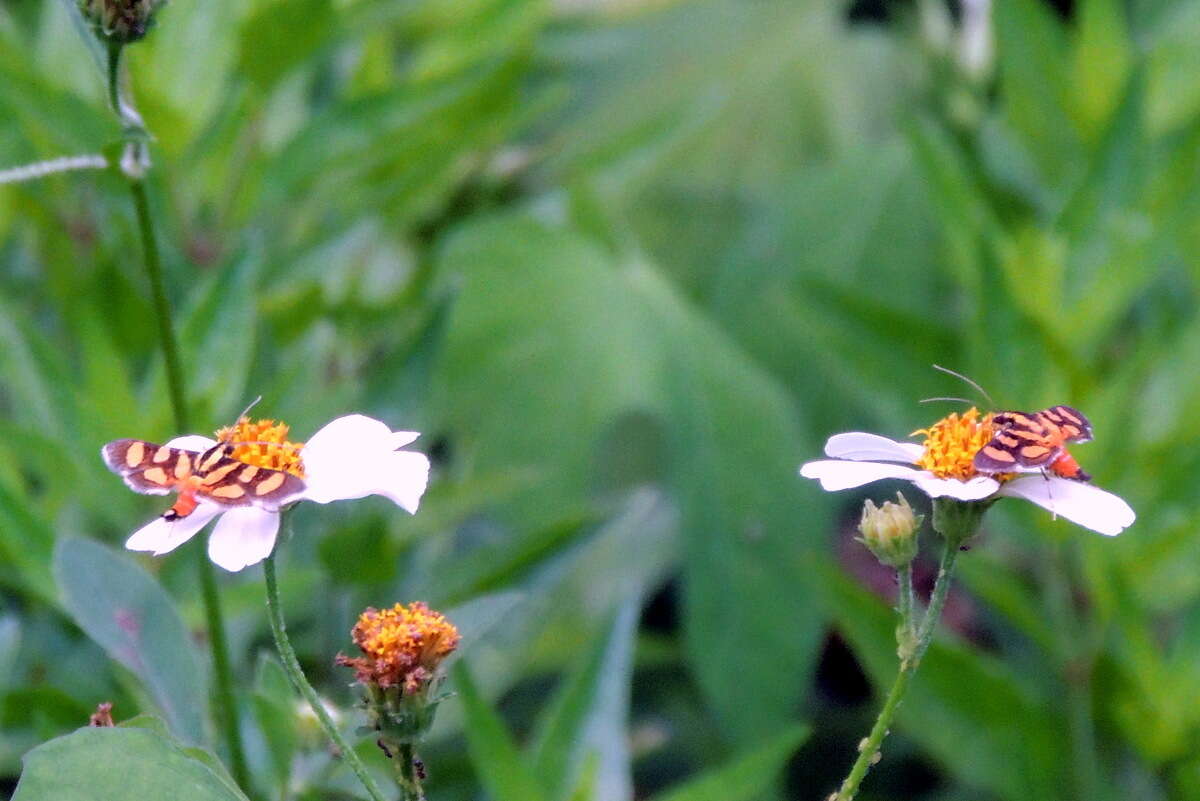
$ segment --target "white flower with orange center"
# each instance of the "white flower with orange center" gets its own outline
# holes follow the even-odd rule
[[[1105,535],[1116,535],[1135,522],[1135,513],[1123,499],[1076,478],[1066,478],[1058,472],[1068,469],[1056,466],[1061,463],[1072,465],[1076,476],[1084,476],[1059,442],[1056,453],[1039,453],[1039,460],[1048,466],[1033,472],[1018,459],[1013,459],[1013,472],[981,472],[977,466],[982,460],[995,465],[992,454],[1004,455],[994,444],[1002,434],[1016,442],[1015,448],[1043,449],[1040,443],[1025,445],[1015,433],[995,423],[996,414],[979,415],[978,409],[972,408],[962,415],[952,414],[929,427],[913,433],[926,436],[923,444],[900,442],[876,434],[851,432],[834,435],[826,442],[825,453],[830,459],[807,462],[799,469],[802,476],[818,480],[827,492],[858,487],[882,479],[901,479],[910,481],[932,498],[948,497],[967,502],[1007,497],[1024,498],[1060,516]],[[987,447],[987,460],[976,458]],[[1006,420],[1021,413],[1004,413]],[[1070,412],[1069,407],[1053,407]],[[1053,455],[1062,461],[1050,461]],[[1090,425],[1085,427],[1090,439]]]
[[[162,555],[182,545],[215,518],[219,518],[207,545],[211,560],[227,570],[238,571],[267,557],[274,547],[282,508],[301,499],[323,503],[381,494],[414,514],[428,482],[429,462],[424,454],[400,449],[420,436],[415,432],[393,431],[383,422],[361,415],[349,415],[332,420],[305,443],[288,441],[289,426],[270,420],[252,421],[243,415],[234,426],[217,431],[216,440],[197,435],[181,436],[161,445],[133,439],[118,440],[103,446],[102,459],[136,491],[148,494],[179,493],[175,503],[163,515],[135,532],[126,542],[126,548]]]

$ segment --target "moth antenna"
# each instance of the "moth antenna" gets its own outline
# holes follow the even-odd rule
[[[996,405],[994,401],[991,397],[978,383],[966,376],[953,370],[941,366],[933,363],[932,367],[937,370],[956,377],[965,382],[977,390],[988,402],[990,406],[995,407]]]
[[[241,412],[235,420],[235,424],[248,414],[250,410],[262,400],[262,396],[259,395]]]
[[[956,397],[934,397],[919,400],[920,403],[926,403],[942,401],[953,402],[960,402],[966,404],[972,404],[972,400]]]

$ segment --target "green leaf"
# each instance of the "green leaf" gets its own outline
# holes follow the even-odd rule
[[[257,279],[261,268],[262,252],[257,246],[252,246],[234,258],[224,269],[212,276],[195,293],[183,318],[179,336],[190,394],[210,400],[209,413],[218,417],[235,414],[249,402],[247,384],[254,351],[256,329]]]
[[[597,638],[591,650],[568,678],[539,723],[539,731],[532,749],[534,771],[552,799],[563,799],[584,780],[584,770],[590,757],[595,758],[595,773],[588,786],[596,797],[613,800],[633,797],[626,737],[634,639],[637,628],[638,599],[626,602]]]
[[[570,508],[595,495],[646,482],[665,484],[673,492],[683,514],[687,641],[693,667],[731,737],[748,739],[785,722],[811,665],[822,622],[810,574],[802,570],[807,536],[818,537],[818,525],[798,527],[796,521],[814,517],[795,500],[795,462],[803,451],[795,420],[798,415],[783,392],[705,318],[685,303],[648,263],[619,264],[578,235],[518,216],[471,225],[452,239],[441,258],[442,280],[458,287],[445,353],[436,373],[434,402],[466,463],[483,473],[517,470],[535,473],[538,482],[502,511],[526,528],[543,524],[554,509]]]
[[[111,656],[145,682],[150,693],[164,713],[173,733],[189,743],[203,742],[207,705],[206,685],[194,645],[173,600],[153,578],[128,557],[94,541],[68,535],[58,540],[54,555],[54,571],[63,603],[79,627]]]
[[[994,13],[1001,92],[1008,121],[1019,131],[1049,183],[1060,184],[1078,169],[1081,144],[1077,131],[1067,112],[1069,92],[1067,82],[1071,74],[1068,68],[1066,38],[1061,26],[1048,6],[1035,0],[1010,0],[996,5]]]
[[[796,724],[785,729],[756,747],[746,749],[727,763],[653,797],[653,801],[735,801],[757,797],[772,786],[782,768],[809,734],[808,726]]]
[[[295,694],[285,673],[273,655],[263,654],[259,659],[251,702],[259,727],[266,741],[266,749],[274,776],[276,789],[281,792],[288,786],[293,759],[300,741],[296,727],[297,720]]]
[[[238,61],[239,71],[264,90],[269,90],[290,71],[318,54],[324,45],[333,41],[339,19],[333,12],[330,0],[275,0],[259,7],[245,18],[241,26]]]
[[[50,570],[51,554],[54,541],[54,532],[44,521],[33,514],[23,498],[0,481],[0,554],[3,558],[0,568],[0,576],[13,585],[52,605],[57,605],[57,594],[54,589],[54,580]]]
[[[127,801],[132,798],[184,801],[246,801],[246,797],[221,776],[178,744],[149,729],[138,727],[83,728],[38,746],[24,757],[24,769],[12,801]]]
[[[454,684],[465,714],[465,730],[472,762],[482,783],[494,801],[546,801],[546,797],[503,722],[495,711],[480,694],[464,662],[458,662],[452,673]]]

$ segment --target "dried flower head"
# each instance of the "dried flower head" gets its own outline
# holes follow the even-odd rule
[[[154,15],[165,0],[77,0],[82,14],[101,38],[122,45],[137,41],[146,35],[153,23]]]
[[[378,610],[370,607],[363,612],[352,631],[352,638],[365,656],[354,658],[339,655],[336,663],[355,668],[357,680],[362,684],[383,689],[398,687],[406,694],[416,694],[427,686],[434,677],[438,666],[458,645],[460,636],[455,626],[442,615],[421,602],[414,602],[406,606],[398,603],[390,609]]]
[[[113,727],[115,724],[111,714],[112,706],[112,702],[103,702],[98,705],[96,709],[89,718],[89,726],[94,727]]]

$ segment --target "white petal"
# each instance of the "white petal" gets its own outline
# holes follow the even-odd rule
[[[208,542],[208,555],[213,562],[228,571],[235,572],[265,559],[273,549],[279,526],[280,513],[251,506],[233,508],[225,512],[217,524]]]
[[[190,515],[173,521],[168,521],[160,517],[136,531],[125,543],[127,549],[138,551],[147,551],[160,555],[170,552],[181,545],[193,536],[222,510],[214,504],[202,503]]]
[[[347,450],[369,449],[374,450],[395,450],[395,446],[391,445],[393,433],[387,425],[381,421],[362,415],[354,414],[337,418],[329,423],[313,434],[303,448],[301,456],[307,466],[309,458],[322,458],[328,453],[340,453]]]
[[[392,450],[396,450],[415,441],[421,435],[417,432],[397,431],[390,434],[390,446]]]
[[[825,454],[832,458],[859,461],[890,461],[908,463],[915,463],[925,451],[922,446],[911,443],[898,442],[879,435],[862,432],[848,432],[831,436],[825,445]]]
[[[966,481],[955,479],[939,478],[923,470],[921,476],[914,479],[914,483],[928,495],[932,498],[947,496],[964,501],[971,501],[984,499],[996,493],[1001,486],[995,479],[985,476],[976,476]]]
[[[396,450],[398,445],[413,441],[417,435],[413,432],[393,432],[383,422],[361,415],[349,415],[333,421],[314,434],[301,452],[306,476],[305,498],[320,503],[359,498],[374,494],[384,495],[411,512],[415,512],[428,480],[429,462],[423,454]]]
[[[424,454],[407,451],[399,451],[389,455],[390,466],[380,477],[377,487],[373,492],[387,497],[410,513],[415,514],[418,508],[419,502],[427,486],[430,467],[430,462]]]
[[[170,447],[181,449],[193,452],[202,452],[207,450],[216,444],[215,440],[199,435],[185,435],[171,439],[165,444]]]
[[[1024,498],[1064,518],[1102,534],[1114,536],[1132,524],[1137,517],[1131,507],[1120,497],[1089,484],[1053,476],[1030,476],[1005,483],[999,495]]]
[[[906,479],[914,482],[919,476],[928,474],[907,466],[874,462],[864,462],[833,460],[821,460],[806,463],[800,467],[800,476],[820,480],[823,490],[836,491],[857,487],[879,480],[891,478]]]

